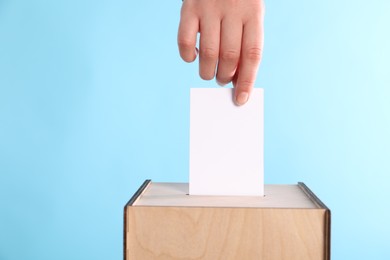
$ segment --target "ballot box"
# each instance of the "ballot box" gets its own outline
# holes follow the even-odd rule
[[[330,260],[330,226],[331,216],[330,211],[304,183],[300,182],[293,185],[265,185],[264,190],[265,196],[217,196],[189,195],[189,183],[175,183],[153,182],[147,179],[124,207],[124,260],[172,259],[206,259],[215,260],[219,259],[246,260],[256,259],[269,260]]]

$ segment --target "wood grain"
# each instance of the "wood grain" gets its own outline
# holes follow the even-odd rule
[[[325,224],[326,209],[316,209],[240,208],[180,207],[139,206],[135,207],[129,206],[126,210],[126,259],[146,259],[208,259],[212,260],[221,259],[240,259],[287,260],[325,260],[326,254],[325,242],[328,228]]]

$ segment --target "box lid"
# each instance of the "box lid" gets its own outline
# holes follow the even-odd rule
[[[265,185],[265,196],[215,196],[193,195],[188,195],[189,191],[189,183],[152,182],[148,179],[140,188],[126,206],[163,206],[196,207],[231,207],[254,208],[301,208],[306,209],[327,208],[307,187],[304,183],[300,183],[293,185]]]

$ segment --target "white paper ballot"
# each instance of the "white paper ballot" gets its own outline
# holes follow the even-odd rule
[[[263,123],[263,89],[255,88],[252,92],[249,100],[244,106],[236,106],[233,101],[233,88],[192,88],[190,98],[191,105],[190,110],[190,162],[189,195],[211,195],[234,196],[238,195],[259,196],[264,196],[263,157],[263,148],[264,144],[263,137],[264,128]]]

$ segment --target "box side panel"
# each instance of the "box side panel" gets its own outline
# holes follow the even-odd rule
[[[325,257],[326,260],[330,260],[331,258],[331,212],[330,210],[326,210],[325,215],[325,253],[326,256]]]
[[[298,182],[298,185],[301,189],[312,201],[318,208],[328,209],[329,210],[328,208],[309,188],[309,187],[302,182]]]
[[[151,182],[150,178],[144,181],[144,182],[140,187],[134,194],[131,198],[126,204],[124,208],[124,226],[123,253],[124,260],[126,260],[126,255],[127,255],[126,251],[127,239],[127,234],[128,226],[127,228],[128,223],[127,218],[127,209],[132,206],[135,202],[137,200],[138,200],[141,195],[145,190]]]
[[[219,259],[233,259],[294,260],[324,260],[324,236],[324,210],[318,209],[262,209],[228,208],[147,207],[142,207],[128,207],[127,211],[126,250],[126,259]]]
[[[126,207],[134,205],[137,200],[141,197],[142,193],[144,193],[148,187],[151,183],[151,181],[152,180],[148,179],[144,181],[144,182],[134,194],[126,204],[125,207],[126,209]]]

